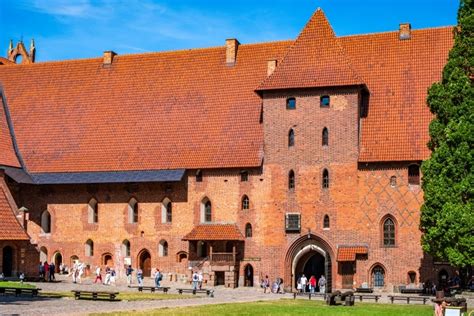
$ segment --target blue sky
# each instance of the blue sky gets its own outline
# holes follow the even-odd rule
[[[29,42],[31,38],[35,39],[37,50],[37,61],[58,60],[101,56],[104,50],[113,50],[120,54],[216,46],[224,45],[225,38],[235,37],[242,43],[282,40],[295,38],[316,9],[320,6],[327,16],[337,35],[345,35],[396,30],[400,22],[410,22],[415,29],[451,25],[455,24],[459,2],[455,0],[283,0],[204,1],[170,0],[165,1],[139,0],[106,0],[102,1],[82,0],[0,0],[0,56],[5,56],[9,40]]]

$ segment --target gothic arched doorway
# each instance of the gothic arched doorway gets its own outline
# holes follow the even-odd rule
[[[297,239],[288,249],[285,261],[286,267],[285,275],[288,283],[285,282],[287,287],[291,285],[291,290],[296,289],[297,280],[303,273],[308,280],[313,275],[319,280],[323,274],[326,280],[326,292],[330,292],[332,289],[332,281],[333,269],[332,260],[333,254],[332,249],[328,243],[321,238],[312,234],[308,234]]]
[[[12,276],[13,270],[13,254],[14,252],[12,247],[8,246],[7,246],[3,248],[3,267],[2,272],[6,278]]]
[[[61,273],[60,268],[63,262],[63,260],[62,256],[60,252],[56,252],[54,255],[55,272],[57,273]]]
[[[110,253],[106,253],[102,255],[102,263],[104,266],[113,267],[114,263],[113,261],[113,257]]]
[[[151,256],[148,250],[142,250],[139,255],[138,257],[139,267],[143,272],[143,276],[149,277],[150,275],[151,277]]]
[[[253,284],[254,278],[254,271],[252,265],[248,264],[247,264],[244,269],[244,285],[248,287],[252,287],[255,285]]]

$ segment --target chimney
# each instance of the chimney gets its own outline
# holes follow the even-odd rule
[[[270,76],[275,70],[277,66],[277,60],[268,60],[267,63],[267,76]]]
[[[236,39],[226,39],[226,65],[231,66],[235,65],[236,61],[238,47],[240,44],[238,40]]]
[[[103,65],[111,65],[113,61],[115,55],[118,55],[113,51],[105,51],[103,55]]]
[[[401,23],[399,26],[399,39],[402,40],[406,40],[411,38],[411,24],[409,23]]]

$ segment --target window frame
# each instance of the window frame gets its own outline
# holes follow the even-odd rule
[[[202,182],[203,180],[203,173],[201,169],[199,169],[196,171],[195,178],[195,182]]]
[[[290,147],[294,147],[295,145],[295,133],[293,128],[289,128],[291,129],[288,132],[288,145],[289,149]]]
[[[376,264],[371,270],[372,287],[381,288],[385,287],[385,276],[386,272],[384,268],[380,264]]]
[[[322,185],[321,183],[322,189],[326,190],[329,189],[330,185],[330,183],[329,170],[326,168],[324,168],[322,174]]]
[[[286,109],[289,110],[295,110],[296,108],[296,98],[294,97],[288,97],[286,100]],[[290,105],[291,101],[294,104]]]
[[[288,187],[289,191],[295,191],[296,183],[296,177],[295,173],[293,169],[291,169],[288,174]]]
[[[251,224],[250,223],[246,223],[245,228],[245,237],[248,238],[252,238],[253,234],[253,229]]]
[[[204,213],[203,220],[204,218],[204,223],[211,223],[212,221],[212,204],[210,200],[207,200],[204,204]]]
[[[285,230],[286,232],[295,233],[299,233],[301,230],[301,214],[299,213],[286,213],[285,216]],[[293,224],[296,223],[296,225]]]
[[[323,108],[329,108],[330,106],[330,96],[328,95],[321,95],[320,98],[320,107]],[[324,100],[326,100],[327,98],[327,104],[325,104]]]
[[[250,201],[248,196],[244,194],[241,200],[241,210],[246,210],[250,209]]]
[[[387,216],[383,218],[382,223],[382,246],[385,248],[392,248],[396,247],[397,244],[396,239],[397,234],[396,223],[395,219],[391,216]],[[388,226],[387,224],[390,220],[391,224],[389,222]]]
[[[324,127],[322,131],[322,146],[329,146],[329,132],[327,127]]]
[[[325,214],[323,220],[323,229],[325,230],[329,230],[330,228],[330,219],[328,214]]]
[[[242,170],[240,173],[240,181],[243,182],[248,182],[249,180],[249,172],[246,170]]]
[[[414,186],[419,186],[421,183],[421,173],[420,166],[421,165],[413,163],[415,164],[410,164],[408,167],[407,173],[408,179],[408,184]],[[414,173],[413,174],[414,169],[412,168],[416,168],[416,172]]]

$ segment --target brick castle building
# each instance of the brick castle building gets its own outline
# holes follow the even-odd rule
[[[0,168],[0,219],[0,270],[9,275],[23,270],[35,275],[39,259],[70,265],[77,259],[91,266],[111,264],[123,275],[124,265],[140,266],[148,276],[156,266],[177,278],[201,269],[207,282],[229,286],[254,286],[267,274],[271,279],[282,277],[287,287],[294,287],[299,274],[327,276],[329,288],[355,288],[364,283],[392,291],[392,286],[444,279],[452,270],[422,252],[420,241],[419,218],[423,195],[420,186],[420,162],[428,157],[428,126],[432,117],[426,103],[427,88],[440,77],[453,41],[452,27],[412,30],[409,24],[401,24],[399,31],[361,35],[336,37],[322,10],[316,11],[296,40],[242,45],[235,39],[227,39],[223,47],[128,55],[105,51],[103,58],[34,63],[34,42],[28,51],[22,43],[10,46],[7,58],[0,58]]]

